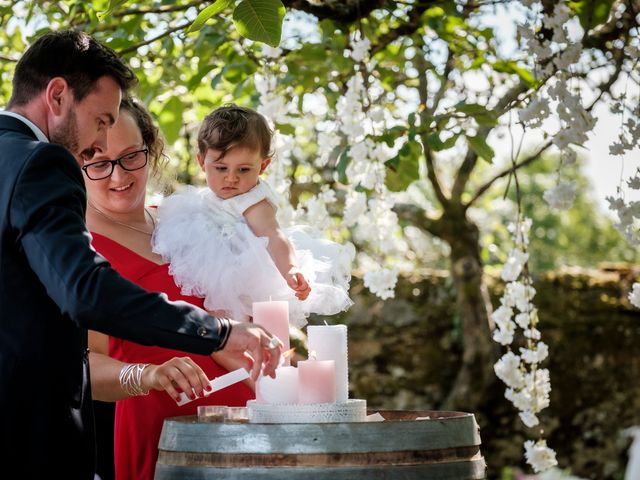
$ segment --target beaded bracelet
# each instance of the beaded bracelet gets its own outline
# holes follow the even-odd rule
[[[150,364],[125,364],[120,371],[119,378],[120,384],[123,390],[130,396],[148,395],[149,391],[142,388],[141,383],[141,377],[144,370]]]

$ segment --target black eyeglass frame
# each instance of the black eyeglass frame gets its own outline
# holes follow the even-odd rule
[[[81,168],[85,173],[88,179],[96,181],[104,179],[109,177],[112,175],[116,165],[119,165],[123,170],[128,171],[135,171],[143,168],[148,164],[148,159],[149,149],[145,147],[145,148],[127,153],[118,158],[114,160],[101,160],[82,166]],[[111,169],[108,175],[103,176],[99,178],[92,178],[88,171],[89,167],[102,163],[110,163]],[[141,166],[134,168],[128,168],[123,165],[122,160],[127,157],[142,152],[145,154],[145,162]]]

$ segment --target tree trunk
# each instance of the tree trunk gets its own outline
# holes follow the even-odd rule
[[[451,274],[457,291],[457,302],[461,318],[461,336],[463,344],[462,363],[454,383],[442,406],[446,410],[475,411],[483,401],[486,391],[496,380],[493,367],[498,355],[498,347],[492,339],[493,324],[490,318],[492,307],[484,277],[483,266],[480,258],[479,233],[476,225],[464,218],[453,221],[449,218],[450,228],[445,228],[444,240],[448,242],[451,248]]]

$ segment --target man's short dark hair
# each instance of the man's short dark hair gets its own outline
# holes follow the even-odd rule
[[[73,30],[66,30],[55,32],[49,32],[38,38],[27,50],[17,64],[13,78],[13,91],[8,107],[21,106],[27,104],[44,90],[51,79],[59,76],[66,80],[76,101],[80,101],[92,91],[100,78],[107,76],[113,78],[124,92],[133,86],[137,81],[134,73],[118,56],[112,49],[100,43],[84,32]]]

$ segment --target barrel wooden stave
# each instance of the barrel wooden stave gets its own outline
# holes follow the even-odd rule
[[[380,411],[387,421],[375,422],[324,424],[260,424],[198,423],[196,417],[178,417],[166,420],[159,445],[160,450],[156,472],[156,480],[183,479],[265,479],[300,478],[305,480],[379,478],[452,480],[485,479],[485,464],[481,454],[479,429],[472,414],[457,412],[423,411]],[[428,415],[430,420],[414,420]]]
[[[393,465],[361,468],[351,467],[307,467],[303,468],[291,467],[281,468],[277,467],[231,468],[206,468],[189,466],[157,465],[155,480],[236,480],[241,479],[264,480],[413,480],[476,480],[485,478],[485,464],[483,459],[453,464],[408,465],[397,466]]]

